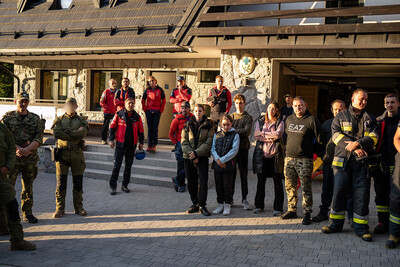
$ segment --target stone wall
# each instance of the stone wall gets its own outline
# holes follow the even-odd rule
[[[271,92],[271,63],[266,50],[223,50],[221,56],[221,74],[224,78],[225,86],[232,92],[232,97],[238,93],[242,93],[246,98],[246,111],[252,115],[254,120],[258,118],[260,114],[266,111],[266,105],[270,102]],[[239,63],[240,59],[243,54],[250,54],[254,57],[256,62],[254,71],[249,75],[241,74],[239,68]],[[231,112],[235,112],[235,108],[233,104]],[[246,85],[246,80],[248,81]]]

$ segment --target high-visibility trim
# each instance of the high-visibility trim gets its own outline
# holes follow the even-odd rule
[[[332,166],[343,167],[344,165],[344,158],[336,157],[335,156],[332,162]]]
[[[368,220],[364,220],[353,217],[353,221],[356,223],[361,224],[368,224]]]
[[[377,206],[377,211],[380,212],[389,212],[389,207],[387,206],[383,206],[377,205],[376,208]]]
[[[360,224],[368,224],[368,216],[361,216],[355,213],[353,215],[353,222]]]
[[[394,167],[396,166],[389,166],[390,174],[393,175],[394,171]]]
[[[330,217],[331,219],[344,220],[345,219],[345,215],[343,214],[344,215],[332,214],[331,212]]]
[[[391,214],[390,215],[390,221],[396,224],[399,224],[400,226],[400,218],[395,216]]]
[[[366,131],[364,133],[364,137],[368,136],[370,132]]]
[[[373,132],[369,133],[368,133],[367,137],[368,136],[373,140],[374,144],[374,147],[378,142],[378,136]],[[367,133],[366,131],[365,133]]]
[[[339,133],[333,140],[333,141],[335,144],[336,146],[338,144],[340,140],[344,137],[344,135]]]
[[[343,132],[348,131],[346,132],[351,132],[352,130],[352,126],[342,126],[341,129]]]

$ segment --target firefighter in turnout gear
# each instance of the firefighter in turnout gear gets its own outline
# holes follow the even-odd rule
[[[84,144],[83,138],[85,137],[89,129],[86,119],[76,113],[77,103],[74,98],[68,98],[64,104],[65,114],[55,119],[52,128],[55,140],[57,139],[56,147],[53,153],[56,163],[57,188],[55,193],[56,199],[56,210],[52,218],[61,218],[65,212],[65,198],[66,196],[68,169],[71,168],[73,180],[73,201],[75,213],[82,216],[87,215],[87,212],[83,209],[82,198],[82,189],[83,175],[85,168],[85,161],[83,152]]]
[[[379,140],[379,133],[376,120],[374,117],[365,111],[368,98],[368,91],[361,89],[356,89],[353,93],[349,109],[341,112],[335,117],[332,123],[332,140],[336,146],[332,166],[334,169],[334,186],[333,201],[330,216],[331,221],[330,225],[322,228],[322,232],[327,234],[341,231],[343,227],[348,196],[349,192],[352,192],[353,204],[353,223],[355,233],[365,241],[372,241],[372,237],[369,232],[368,219],[368,207],[370,196],[370,178],[368,166],[368,158],[373,152]]]

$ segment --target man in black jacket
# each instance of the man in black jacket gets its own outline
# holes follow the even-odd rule
[[[378,213],[378,225],[374,228],[374,233],[381,234],[388,232],[389,228],[389,209],[391,176],[393,173],[395,162],[396,149],[393,143],[394,136],[396,132],[400,117],[398,110],[400,105],[398,97],[396,94],[388,94],[384,99],[385,112],[379,117],[377,119],[381,136],[377,146],[377,153],[382,155],[381,160],[371,167],[371,175],[374,179],[375,201]]]
[[[370,195],[370,180],[368,164],[364,158],[373,152],[373,147],[377,145],[379,137],[379,133],[377,127],[376,119],[365,111],[368,98],[368,94],[366,90],[362,89],[356,89],[353,93],[349,109],[338,114],[332,122],[332,139],[336,146],[332,165],[334,168],[334,191],[332,207],[330,215],[331,221],[330,225],[322,228],[322,232],[327,234],[341,231],[343,227],[347,202],[348,193],[352,191],[353,205],[353,223],[355,233],[365,241],[372,241],[372,237],[369,233],[368,218],[368,207]]]
[[[330,219],[329,218],[328,214],[332,200],[333,193],[334,179],[333,170],[331,166],[333,158],[335,144],[331,141],[332,133],[331,126],[333,118],[326,120],[322,125],[321,135],[323,146],[325,149],[323,160],[323,183],[321,197],[321,201],[320,210],[317,216],[313,217],[312,222],[319,222]],[[337,99],[331,103],[331,111],[334,117],[342,111],[346,109],[345,102],[341,100]]]
[[[282,219],[286,219],[297,218],[297,201],[298,203],[297,186],[298,178],[300,178],[303,191],[303,202],[302,206],[304,211],[303,224],[308,226],[311,222],[311,216],[313,201],[312,195],[311,178],[313,170],[313,154],[315,150],[320,150],[322,147],[321,137],[320,136],[321,126],[319,122],[307,109],[307,105],[305,101],[301,96],[296,96],[293,101],[293,105],[294,113],[287,118],[285,123],[287,136],[286,153],[284,168],[285,183],[288,200],[288,211],[281,216]]]
[[[239,169],[241,185],[242,200],[243,208],[246,210],[250,210],[251,206],[247,200],[248,190],[248,154],[250,146],[249,135],[251,134],[253,122],[253,117],[248,113],[244,110],[245,106],[245,99],[244,95],[239,93],[240,94],[236,94],[233,100],[236,108],[236,112],[231,115],[233,119],[233,127],[239,135],[240,139],[240,144],[239,151],[236,158],[237,165]],[[233,189],[232,196],[234,193],[236,176],[237,172],[237,167],[234,171],[233,182]]]

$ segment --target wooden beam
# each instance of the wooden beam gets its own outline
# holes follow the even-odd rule
[[[253,26],[231,27],[215,27],[193,28],[188,33],[189,36],[238,36],[265,35],[263,36],[283,34],[284,35],[314,35],[327,34],[346,33],[350,34],[355,33],[379,33],[400,32],[400,22],[396,23],[385,23],[363,24],[355,24],[309,25],[274,26]]]
[[[245,5],[266,4],[273,4],[286,3],[307,2],[315,2],[315,0],[209,0],[207,4],[207,6],[230,6]],[[320,2],[327,2],[334,1],[336,0],[317,0]]]
[[[331,17],[369,16],[367,15],[379,15],[400,14],[400,4],[396,5],[375,6],[357,7],[351,7],[329,8],[308,9],[286,10],[258,11],[230,12],[208,13],[199,15],[198,21],[228,21],[237,20],[270,19],[301,18]]]

